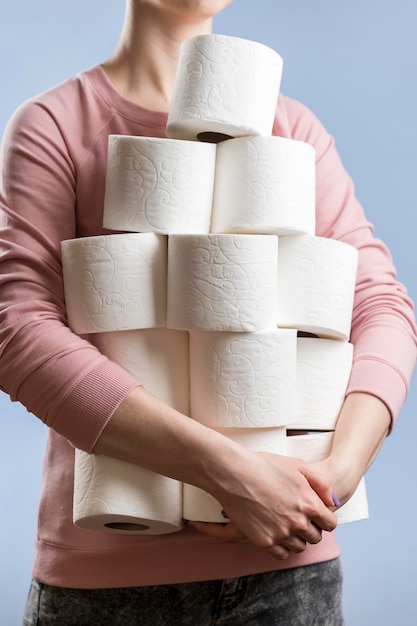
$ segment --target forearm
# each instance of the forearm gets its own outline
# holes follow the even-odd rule
[[[332,530],[336,524],[336,518],[328,508],[331,504],[331,486],[325,476],[317,474],[303,461],[273,454],[250,451],[230,439],[176,411],[150,394],[143,387],[136,387],[122,403],[103,431],[95,448],[95,453],[104,454],[127,461],[201,488],[213,495],[228,513],[232,523],[225,526],[221,524],[209,525],[209,533],[228,542],[238,540],[242,537],[267,550],[276,558],[286,558],[291,550],[297,552],[305,549],[306,542],[317,543],[321,538],[321,529]]]
[[[228,464],[235,466],[243,462],[244,450],[231,440],[187,417],[166,404],[148,392],[142,387],[138,386],[127,396],[106,426],[95,447],[94,453],[104,454],[136,464],[151,470],[194,485],[211,492],[216,491],[217,482],[221,482],[221,474],[227,471]]]
[[[384,403],[376,397],[365,393],[351,393],[345,400],[337,422],[331,453],[325,463],[330,473],[330,480],[342,504],[352,495],[357,485],[372,463],[381,448],[390,429],[391,417],[388,409]]]

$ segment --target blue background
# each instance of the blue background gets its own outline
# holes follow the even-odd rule
[[[216,19],[214,31],[261,42],[277,50],[284,59],[283,92],[308,104],[334,136],[343,161],[355,181],[357,194],[378,234],[391,248],[400,280],[406,284],[413,301],[417,301],[416,267],[417,147],[417,2],[411,0],[237,0]],[[414,374],[410,394],[396,428],[366,477],[371,519],[339,527],[337,531],[342,548],[345,577],[344,607],[347,626],[411,626],[416,624],[417,561],[416,504],[417,380]],[[124,12],[123,0],[75,0],[66,3],[53,0],[0,0],[0,134],[13,110],[27,98],[108,57],[116,43]],[[0,621],[3,626],[19,626],[29,583],[46,427],[19,405],[11,403],[6,395],[0,393],[0,428],[2,449],[0,459]]]

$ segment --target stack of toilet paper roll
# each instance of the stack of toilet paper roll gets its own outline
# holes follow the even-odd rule
[[[349,378],[353,349],[349,341],[358,252],[346,243],[315,236],[315,151],[309,143],[271,136],[281,79],[282,59],[274,50],[248,40],[207,34],[183,43],[167,126],[167,139],[113,135],[109,136],[103,227],[119,233],[62,241],[62,260],[68,324],[74,332],[88,336],[100,351],[135,375],[149,391],[176,409],[250,449],[300,457],[313,461],[327,456]],[[183,519],[226,522],[220,503],[202,490],[111,458],[75,451],[74,523],[84,528],[121,533],[160,534],[178,531]],[[367,517],[366,493],[363,482],[354,497],[337,512],[340,523]]]

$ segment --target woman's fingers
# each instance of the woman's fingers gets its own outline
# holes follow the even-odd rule
[[[220,523],[202,522],[194,521],[190,524],[196,529],[204,534],[223,541],[235,543],[239,542],[250,542],[239,528],[234,524],[232,522],[224,524]]]
[[[250,542],[279,559],[287,558],[289,553],[300,553],[306,549],[307,544],[317,544],[322,540],[322,530],[333,531],[337,524],[337,518],[320,496],[327,498],[334,507],[330,485],[325,475],[300,459],[279,456],[266,453],[249,453],[251,457],[250,472],[247,465],[242,467],[240,480],[227,481],[224,491],[218,494],[218,501],[222,503],[230,519],[229,523],[191,522],[195,528],[206,535],[225,542]]]
[[[281,554],[280,558],[288,552],[298,553],[305,550],[307,543],[315,544],[320,542],[322,538],[321,530],[311,522],[310,524],[311,528],[307,534],[308,540],[300,536],[290,536],[274,544],[272,538],[269,546],[266,541],[264,546],[271,552]],[[239,528],[232,522],[226,524],[218,523],[198,522],[194,521],[190,524],[200,532],[214,538],[225,542],[238,543],[249,543],[249,540]],[[276,545],[284,549],[275,550]]]
[[[202,533],[225,542],[238,543],[250,543],[249,539],[231,522],[226,524],[217,523],[197,522],[193,521],[192,526]],[[291,548],[281,544],[273,544],[269,546],[265,546],[268,552],[275,558],[281,560],[288,558],[290,552],[301,552],[306,548],[306,543],[300,538],[291,538],[290,542]]]

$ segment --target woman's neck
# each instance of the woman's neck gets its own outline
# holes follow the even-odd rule
[[[186,39],[197,35],[211,32],[212,20],[195,21],[180,19],[174,20],[171,15],[161,20],[161,13],[155,10],[135,9],[135,3],[128,3],[123,27],[117,48],[114,53],[102,67],[117,90],[126,98],[148,109],[168,112],[169,108],[181,43]]]

